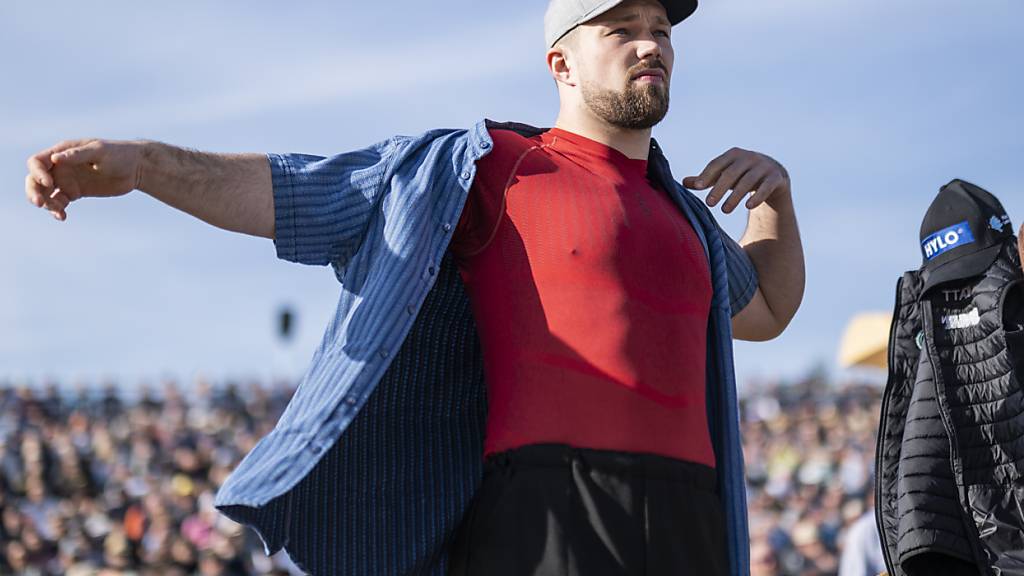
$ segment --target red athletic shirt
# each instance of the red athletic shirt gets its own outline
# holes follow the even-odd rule
[[[489,407],[485,447],[486,455],[535,443],[562,443],[577,447],[657,454],[715,466],[706,419],[705,394],[706,337],[712,292],[708,264],[701,242],[679,207],[647,178],[647,160],[632,160],[611,147],[556,128],[537,136],[529,139],[507,130],[492,130],[493,151],[477,163],[477,174],[451,245],[471,300],[482,343]]]

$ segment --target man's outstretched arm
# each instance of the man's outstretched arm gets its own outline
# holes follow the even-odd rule
[[[804,256],[794,209],[789,174],[777,161],[760,153],[734,148],[711,162],[700,175],[686,178],[683,185],[701,191],[713,187],[707,198],[707,205],[715,206],[732,190],[721,209],[729,214],[749,195],[744,205],[750,210],[747,228],[739,243],[753,264],[758,276],[758,288],[749,303],[741,311],[734,311],[732,324],[734,338],[759,341],[772,339],[781,334],[795,315],[802,301],[805,285]]]
[[[58,220],[66,220],[68,204],[84,197],[112,197],[126,194],[134,189],[141,190],[163,202],[222,229],[269,238],[274,238],[274,202],[270,167],[264,154],[219,154],[198,152],[150,141],[113,141],[92,139],[64,142],[29,157],[25,188],[28,200],[36,206],[46,209]]]

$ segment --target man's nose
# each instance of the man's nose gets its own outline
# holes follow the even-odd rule
[[[637,55],[640,60],[656,59],[660,60],[662,56],[662,50],[660,45],[654,36],[649,34],[646,38],[638,39],[637,46]]]

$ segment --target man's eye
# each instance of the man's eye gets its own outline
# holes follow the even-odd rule
[[[656,35],[660,35],[667,38],[671,35],[667,32],[668,31],[663,30],[654,31]]]
[[[618,28],[620,29],[616,29],[611,32],[611,35],[624,35],[628,34],[628,31],[624,28]]]

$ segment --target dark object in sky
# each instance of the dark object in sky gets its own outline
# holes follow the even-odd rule
[[[289,306],[284,306],[279,310],[278,317],[278,321],[277,325],[278,329],[278,336],[283,340],[287,341],[291,339],[293,334],[294,320],[294,313]]]

